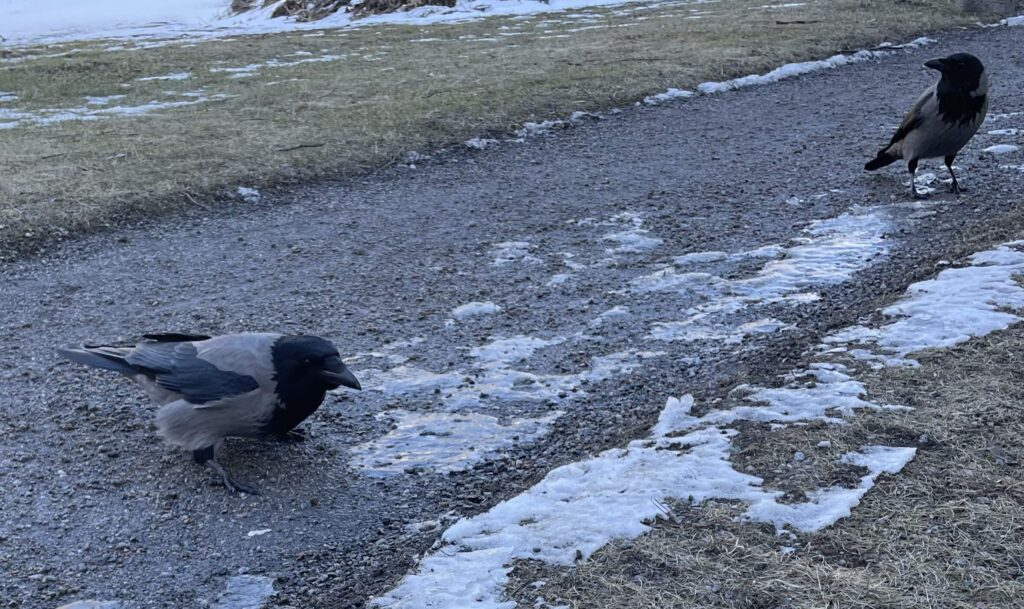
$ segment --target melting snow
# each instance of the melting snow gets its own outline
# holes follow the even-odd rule
[[[861,499],[874,485],[878,477],[883,473],[896,474],[913,459],[916,453],[916,448],[873,446],[865,446],[860,451],[844,454],[839,462],[868,468],[868,473],[862,477],[858,486],[851,488],[835,486],[825,489],[818,489],[806,493],[810,502],[794,504],[780,504],[773,498],[760,501],[751,506],[744,515],[747,519],[774,524],[780,534],[786,525],[803,532],[816,531],[850,515]]]
[[[702,316],[695,316],[685,321],[677,322],[655,322],[648,338],[665,341],[684,341],[689,342],[703,340],[719,340],[728,345],[741,344],[748,336],[769,334],[792,327],[774,318],[766,318],[742,324],[735,326],[727,322],[713,323],[702,323]]]
[[[515,445],[531,442],[547,433],[550,424],[563,413],[557,411],[540,418],[515,419],[503,424],[495,416],[473,413],[427,412],[422,413],[397,410],[381,413],[378,417],[393,420],[396,427],[383,436],[352,449],[353,463],[371,475],[383,475],[423,470],[432,473],[445,473],[467,469],[482,461],[492,459]]]
[[[522,241],[509,241],[495,244],[490,252],[493,259],[492,265],[499,266],[515,262],[520,262],[526,264],[537,264],[543,261],[529,253],[535,247],[528,242]]]
[[[172,73],[164,75],[155,76],[138,78],[137,81],[165,81],[163,80],[176,81],[185,80],[191,78],[191,73],[187,72],[179,72],[177,73]]]
[[[246,201],[252,203],[258,202],[261,198],[261,194],[258,190],[254,188],[242,187],[237,187],[237,193]]]
[[[826,338],[824,342],[829,345],[855,343],[874,345],[884,353],[896,357],[896,361],[914,352],[929,348],[946,348],[978,336],[983,336],[1021,321],[1021,317],[1011,312],[1024,310],[1024,290],[1015,278],[1024,274],[1024,254],[1014,248],[1020,243],[1014,242],[970,256],[970,266],[943,270],[936,278],[911,285],[903,299],[881,311],[884,315],[897,320],[877,328],[853,326]],[[868,351],[861,358],[881,357]]]
[[[274,594],[273,578],[251,575],[240,575],[229,578],[226,585],[227,589],[217,600],[213,605],[213,609],[261,609],[266,601]]]
[[[489,301],[485,302],[474,301],[455,308],[450,312],[453,318],[461,320],[469,317],[487,315],[499,312],[503,309],[494,303]]]
[[[1004,144],[990,146],[984,149],[983,152],[995,155],[1003,155],[1017,152],[1020,148],[1016,145]]]

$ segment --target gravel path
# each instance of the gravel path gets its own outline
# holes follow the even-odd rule
[[[49,608],[80,599],[120,600],[125,608],[236,607],[245,587],[274,579],[270,606],[357,608],[395,583],[454,517],[476,513],[524,489],[553,467],[634,438],[649,427],[667,396],[689,392],[707,402],[741,382],[774,382],[821,333],[852,322],[949,259],[1018,234],[1024,155],[982,155],[990,144],[1023,144],[1021,135],[984,135],[991,129],[1024,129],[1024,28],[997,28],[946,35],[929,47],[769,86],[620,112],[571,130],[478,152],[461,150],[350,183],[324,184],[264,195],[263,202],[205,218],[184,216],[67,245],[45,257],[12,264],[0,270],[4,393],[0,401],[0,457],[6,490],[0,499],[0,607]],[[325,335],[337,343],[368,390],[333,394],[307,425],[312,439],[289,446],[230,441],[223,459],[238,477],[263,489],[259,497],[229,494],[180,452],[161,444],[152,432],[153,407],[131,383],[57,361],[52,348],[87,341],[127,340],[156,329],[217,333],[266,330]],[[673,256],[702,251],[739,252],[774,244],[792,247],[810,222],[882,204],[888,255],[861,262],[856,281],[814,288],[822,299],[798,306],[758,306],[734,313],[740,322],[774,317],[791,329],[750,337],[739,346],[720,341],[667,342],[645,339],[656,323],[681,318],[681,310],[707,302],[707,293],[631,293],[631,282],[671,264]],[[918,93],[933,77],[922,61],[962,49],[981,56],[993,70],[994,98],[992,117],[958,163],[969,193],[955,201],[943,193],[927,205],[907,205],[901,170],[866,175],[860,167],[886,139]],[[360,471],[351,450],[390,431],[386,410],[431,415],[455,409],[478,416],[487,430],[565,412],[531,442],[530,426],[475,467],[438,474],[428,467],[395,467],[389,476]],[[471,349],[518,335],[550,342],[519,361],[489,359]],[[488,374],[529,371],[544,382],[513,385],[534,397],[496,395],[477,387]],[[728,281],[758,274],[763,258],[702,261],[697,269]],[[404,392],[376,390],[399,377],[400,368],[450,374],[454,385],[435,380]],[[493,301],[501,311],[449,321],[456,306]],[[592,321],[615,306],[628,308],[628,315]],[[925,167],[944,178],[939,163]],[[469,442],[462,452],[485,450]]]

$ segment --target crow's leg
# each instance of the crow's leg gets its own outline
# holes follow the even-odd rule
[[[214,458],[215,454],[215,446],[210,446],[203,449],[191,451],[195,462],[201,465],[208,465],[221,476],[224,486],[233,492],[239,492],[254,495],[259,493],[251,487],[237,483],[230,475],[223,466],[216,462]]]
[[[278,442],[287,443],[299,443],[304,442],[310,438],[308,432],[302,429],[293,429],[279,434],[274,437]]]
[[[957,179],[953,170],[952,164],[955,158],[955,154],[944,157],[944,160],[948,170],[952,179],[952,184],[951,184],[948,192],[959,195],[963,190],[958,183]]]
[[[908,162],[908,171],[910,172],[911,180],[910,187],[911,185],[911,192],[912,198],[917,199],[925,198],[919,194],[916,188],[916,171],[918,164],[918,159],[914,159]]]

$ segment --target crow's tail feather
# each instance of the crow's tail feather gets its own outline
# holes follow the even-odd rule
[[[134,375],[139,373],[125,358],[125,350],[114,347],[98,346],[96,347],[86,347],[70,349],[57,349],[58,354],[71,361],[89,366],[117,372],[128,375]]]
[[[864,169],[868,171],[872,171],[889,165],[899,160],[899,158],[888,153],[887,149],[879,152],[877,157],[865,164]]]

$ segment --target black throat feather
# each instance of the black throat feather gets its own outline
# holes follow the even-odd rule
[[[269,436],[281,436],[292,430],[319,408],[325,398],[327,389],[318,377],[318,370],[305,364],[307,358],[320,356],[321,346],[309,337],[281,337],[272,348],[272,356],[275,373],[276,391],[278,402],[270,418],[264,425],[264,431]]]
[[[976,89],[978,83],[971,89],[957,86],[943,78],[939,83],[937,89],[937,98],[939,109],[939,113],[943,121],[950,124],[967,125],[976,119],[984,107],[986,100],[986,95],[971,96],[971,91]]]

